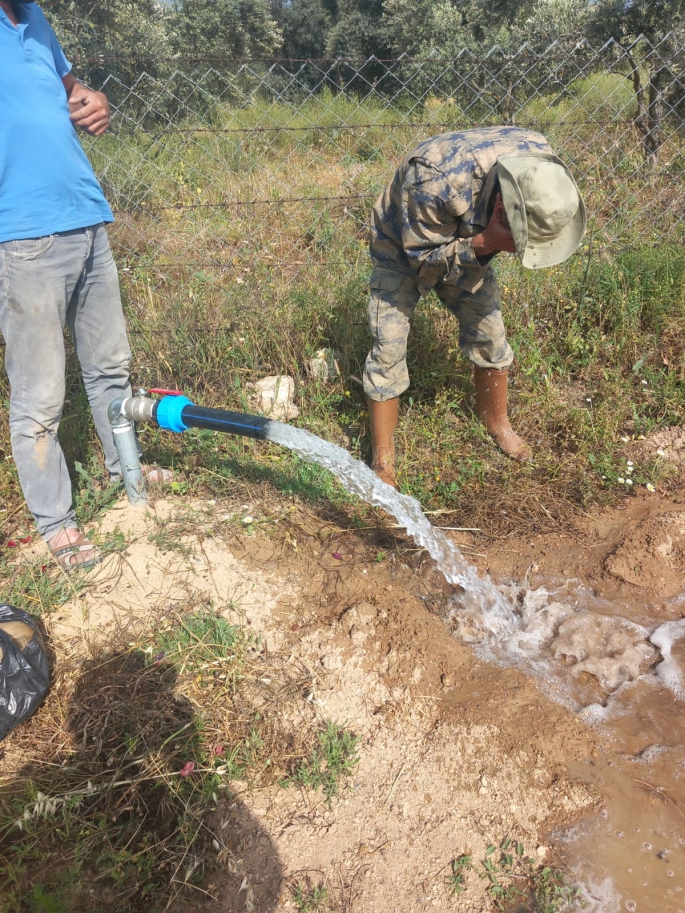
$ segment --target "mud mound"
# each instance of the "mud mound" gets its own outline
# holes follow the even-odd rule
[[[685,511],[673,511],[638,522],[634,528],[604,561],[604,571],[613,578],[640,588],[658,588],[665,598],[677,595],[683,588],[683,576],[685,572]]]

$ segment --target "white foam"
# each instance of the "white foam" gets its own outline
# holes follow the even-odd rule
[[[662,753],[669,752],[673,749],[661,745],[655,744],[649,746],[633,757],[633,759],[639,763],[650,764],[658,758]]]
[[[494,634],[487,628],[477,607],[465,607],[461,598],[455,598],[448,620],[456,635],[473,646],[479,656],[502,665],[513,665],[536,676],[547,695],[576,712],[581,709],[573,697],[572,679],[585,673],[594,677],[607,695],[618,694],[625,685],[651,674],[651,667],[659,656],[650,641],[647,629],[626,619],[597,612],[598,602],[583,586],[566,584],[553,592],[543,587],[534,590],[518,588],[512,585],[499,588],[515,608],[516,625],[507,635]],[[616,712],[603,701],[590,707],[583,716],[589,721],[597,722]]]
[[[572,663],[571,673],[575,676],[585,673],[595,676],[605,691],[613,692],[624,683],[638,678],[643,670],[656,660],[656,650],[647,642],[648,634],[646,629],[625,619],[585,612],[581,612],[563,620],[559,625],[557,635],[550,645],[556,658],[562,657]]]
[[[590,878],[583,878],[581,869],[573,869],[574,874],[582,884],[585,902],[583,909],[586,913],[621,913],[622,907],[622,897],[618,892],[612,879],[607,877],[600,883],[596,883]]]
[[[659,649],[663,658],[662,662],[658,665],[655,671],[657,676],[664,686],[668,688],[678,699],[685,700],[685,684],[683,678],[683,673],[677,661],[672,655],[672,647],[680,639],[685,636],[685,618],[680,620],[665,623],[658,627],[650,636],[651,643]]]

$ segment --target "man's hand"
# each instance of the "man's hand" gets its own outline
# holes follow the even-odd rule
[[[497,194],[495,205],[488,225],[484,231],[473,237],[472,241],[474,253],[479,257],[498,252],[516,252],[513,236],[511,232],[502,200],[501,194]]]
[[[103,93],[90,90],[69,74],[62,79],[67,95],[70,113],[70,119],[75,126],[81,128],[90,135],[98,137],[105,133],[110,124],[110,113],[109,102]]]

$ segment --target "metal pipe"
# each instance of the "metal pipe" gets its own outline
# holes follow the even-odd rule
[[[119,460],[124,483],[130,503],[139,506],[146,506],[148,502],[145,478],[142,470],[133,420],[128,417],[124,409],[124,404],[134,398],[129,398],[125,400],[115,400],[108,406],[108,415]]]
[[[163,429],[180,433],[192,427],[259,439],[266,439],[266,431],[272,420],[263,417],[243,414],[221,409],[206,408],[195,405],[190,399],[181,395],[168,395],[157,401],[146,395],[140,394],[123,401],[121,405],[122,414],[129,420],[155,422]]]
[[[109,409],[109,416],[129,500],[132,504],[147,504],[147,495],[144,476],[141,469],[133,422],[153,422],[163,429],[180,433],[191,427],[222,432],[259,439],[266,439],[268,427],[274,423],[270,420],[259,416],[247,415],[226,410],[200,407],[183,395],[168,395],[159,400],[153,399],[142,389],[137,395],[113,402]]]

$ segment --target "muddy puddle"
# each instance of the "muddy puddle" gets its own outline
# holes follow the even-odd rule
[[[652,911],[660,913],[683,913],[685,909],[685,822],[680,812],[685,796],[681,775],[683,724],[675,717],[672,699],[663,693],[635,696],[627,716],[611,722],[606,728],[612,744],[603,756],[568,765],[570,774],[589,784],[606,797],[606,809],[595,819],[558,835],[569,863],[596,902],[596,911]],[[654,741],[640,724],[656,718],[663,722],[670,718],[669,733],[663,732]]]
[[[598,522],[582,548],[561,536],[551,544],[548,537],[494,557],[489,571],[519,604],[523,632],[503,644],[481,639],[476,625],[456,612],[447,621],[459,638],[472,642],[476,654],[501,666],[513,666],[536,677],[541,692],[572,710],[599,735],[599,748],[588,757],[569,763],[567,772],[605,797],[605,808],[595,817],[552,834],[558,853],[588,890],[588,909],[602,913],[645,911],[652,913],[685,913],[685,620],[683,549],[685,528],[682,511],[667,505],[636,503],[607,523]],[[488,689],[483,679],[451,691],[445,703],[452,706],[469,700],[476,691]],[[525,584],[509,584],[526,561]]]

